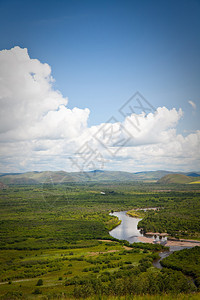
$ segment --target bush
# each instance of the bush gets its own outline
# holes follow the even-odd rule
[[[36,285],[37,286],[42,286],[43,284],[43,280],[41,279],[39,279]]]
[[[42,292],[37,288],[36,288],[33,293],[34,294],[42,294]]]

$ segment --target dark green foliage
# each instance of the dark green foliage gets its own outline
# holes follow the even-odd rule
[[[73,280],[67,284],[75,285],[74,292],[74,296],[77,298],[85,298],[93,295],[97,296],[104,295],[122,296],[131,295],[139,295],[150,294],[152,295],[164,293],[178,294],[181,292],[191,292],[196,290],[194,285],[179,271],[168,270],[164,270],[161,272],[153,272],[147,268],[151,266],[151,263],[149,262],[148,266],[144,267],[144,263],[148,263],[144,261],[140,263],[139,267],[132,267],[129,271],[128,269],[124,269],[113,274],[108,273],[104,273],[97,278],[88,277],[84,280],[81,278],[76,278],[76,281]]]
[[[198,288],[200,288],[200,280],[199,282],[200,276],[200,247],[197,246],[191,249],[186,249],[172,253],[169,257],[165,258],[161,261],[162,266],[175,270],[177,270],[181,271],[185,274],[193,277],[195,283]]]
[[[147,250],[155,251],[159,251],[165,249],[166,249],[168,248],[160,244],[153,244],[147,243],[137,242],[139,243],[134,243],[130,245],[128,245],[134,249],[136,248],[137,250],[137,248]]]
[[[115,296],[172,293],[195,291],[195,286],[199,286],[200,276],[193,267],[188,269],[189,263],[185,260],[185,269],[176,267],[165,268],[161,271],[152,268],[152,261],[158,257],[158,252],[165,248],[161,245],[137,243],[131,245],[126,241],[118,241],[110,236],[108,230],[117,225],[118,219],[108,215],[110,211],[125,210],[140,207],[163,207],[159,212],[147,212],[144,221],[144,229],[148,227],[156,230],[154,231],[169,229],[179,235],[185,233],[195,236],[198,232],[199,204],[199,192],[157,191],[158,185],[154,184],[130,183],[113,183],[98,185],[94,183],[81,184],[70,183],[61,185],[29,186],[12,186],[5,190],[0,190],[0,211],[1,215],[0,228],[0,271],[2,283],[12,281],[12,285],[5,284],[6,288],[13,289],[17,284],[14,280],[30,278],[29,285],[33,277],[33,285],[29,293],[40,294],[42,289],[45,298],[46,285],[40,289],[35,288],[36,281],[41,277],[45,280],[49,277],[54,278],[55,290],[59,285],[59,293],[64,292],[69,288],[71,294],[74,288],[74,296],[80,297],[108,295]],[[99,254],[93,257],[85,254],[91,247],[94,247]],[[101,251],[108,251],[115,248],[120,250],[113,253],[99,253]],[[186,276],[193,276],[195,285]],[[122,248],[124,246],[132,247],[128,251]],[[112,240],[111,243],[99,241],[100,240]],[[15,299],[13,295],[9,294],[8,299]],[[101,196],[100,191],[104,191],[107,195]],[[51,287],[47,287],[51,295]],[[194,189],[193,185],[187,189]],[[10,256],[7,259],[7,252]],[[54,254],[50,255],[51,250]]]
[[[41,279],[39,279],[36,285],[37,286],[42,286],[43,284],[43,280]]]
[[[42,291],[38,288],[36,288],[33,293],[33,294],[38,295],[38,294],[42,294]]]
[[[190,238],[200,238],[200,193],[189,192],[185,193],[179,192],[172,192],[172,191],[168,193],[167,197],[162,197],[165,195],[162,195],[161,204],[162,208],[158,211],[148,211],[143,219],[139,222],[138,226],[144,229],[145,232],[151,231],[152,232],[166,232],[175,237]]]

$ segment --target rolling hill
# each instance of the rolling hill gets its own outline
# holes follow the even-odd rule
[[[166,175],[160,179],[159,178],[158,183],[163,184],[172,184],[170,183],[179,184],[185,184],[190,183],[197,180],[197,179],[198,178],[189,176],[182,174],[170,174]]]
[[[199,180],[198,179],[199,172],[195,172],[196,176],[187,176],[188,173],[180,173],[178,174],[163,170],[142,172],[132,173],[119,171],[115,171],[93,170],[95,171],[83,172],[76,172],[54,171],[44,171],[40,172],[34,171],[35,172],[18,173],[0,174],[0,181],[4,184],[18,184],[22,185],[33,184],[43,184],[47,183],[56,184],[60,184],[70,182],[114,182],[137,181],[152,181],[164,184],[173,183],[188,183]]]
[[[104,171],[99,171],[95,171],[87,172],[74,172],[54,171],[34,172],[30,172],[19,174],[14,174],[10,175],[5,174],[0,176],[2,182],[6,184],[35,184],[54,183],[77,182],[95,181],[99,182],[112,181],[132,181],[137,180],[137,176],[131,173],[126,172]]]

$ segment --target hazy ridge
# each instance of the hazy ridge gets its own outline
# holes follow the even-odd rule
[[[114,182],[116,181],[120,182],[127,181],[152,181],[164,184],[173,183],[189,183],[197,181],[200,176],[200,172],[177,173],[163,170],[132,173],[119,171],[111,171],[96,170],[88,172],[76,172],[54,171],[33,172],[19,173],[0,173],[0,181],[4,184],[33,184],[54,183],[77,182],[85,182],[90,181],[101,182],[110,181]]]

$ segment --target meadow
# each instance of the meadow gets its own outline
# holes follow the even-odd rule
[[[200,193],[197,185],[174,185],[164,186],[151,183],[100,183],[79,183],[33,185],[10,185],[9,188],[0,190],[0,295],[1,299],[50,299],[95,298],[97,294],[100,299],[118,297],[138,297],[145,294],[148,300],[159,295],[172,295],[181,298],[186,293],[190,297],[197,297],[199,289],[199,280],[194,281],[195,274],[187,274],[185,270],[173,268],[170,264],[159,270],[153,267],[152,263],[158,256],[158,252],[163,250],[164,246],[138,243],[130,245],[127,241],[117,241],[109,235],[109,231],[120,223],[116,217],[108,215],[110,211],[130,210],[134,208],[157,207],[163,208],[156,212],[150,211],[146,212],[142,221],[144,228],[171,232],[172,236],[187,236],[199,239],[200,229],[198,221],[200,215],[199,206]],[[174,227],[169,223],[162,221],[174,219]],[[197,258],[200,254],[195,252]],[[198,262],[197,269],[200,264],[199,258]],[[179,214],[174,214],[174,210]]]

